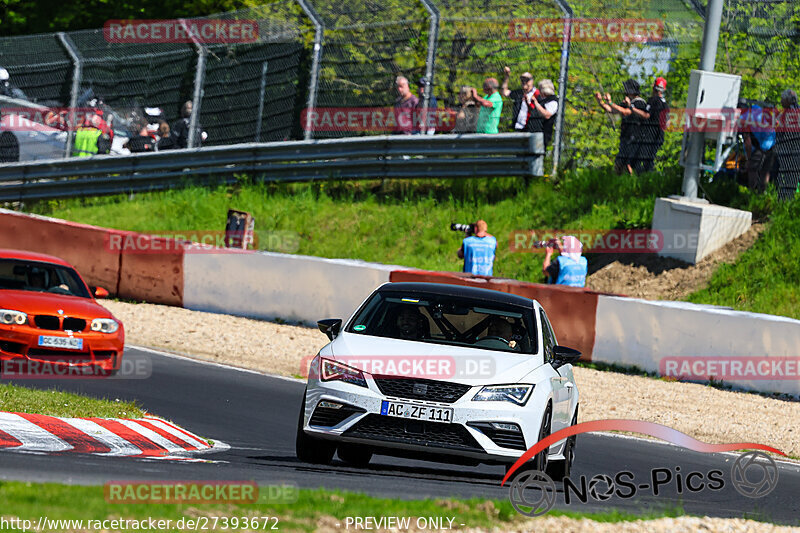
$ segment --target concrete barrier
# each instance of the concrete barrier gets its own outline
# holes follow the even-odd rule
[[[703,358],[729,361],[749,357],[765,358],[769,363],[777,363],[783,358],[792,358],[795,366],[800,358],[800,321],[778,316],[736,311],[724,308],[680,302],[654,301],[600,295],[598,299],[596,329],[593,357],[596,361],[638,367],[644,370],[664,374],[665,361],[686,358],[690,360]],[[800,394],[800,380],[779,376],[787,367],[781,366],[756,379],[721,379],[726,383],[742,388],[767,392],[781,392],[795,395]]]
[[[176,306],[183,306],[184,278],[184,245],[176,243],[174,239],[127,232],[123,232],[122,239],[135,239],[135,252],[122,251],[118,293],[118,297]]]
[[[598,293],[586,289],[542,284],[528,283],[515,280],[477,276],[461,273],[420,271],[415,270],[392,271],[391,281],[445,283],[485,288],[510,293],[537,300],[545,308],[560,344],[582,351],[582,360],[591,361],[593,357],[592,351],[595,343],[595,322]]]
[[[398,267],[353,260],[333,259],[265,252],[193,253],[190,249],[184,257],[184,287],[183,306],[190,309],[223,313],[266,319],[278,318],[312,324],[323,318],[348,318],[362,302],[377,286],[389,281],[390,273]]]
[[[89,285],[101,286],[113,294],[118,293],[118,283],[120,272],[120,253],[110,251],[106,246],[112,230],[47,217],[24,214],[0,208],[0,247],[47,254],[61,258],[75,266]]]

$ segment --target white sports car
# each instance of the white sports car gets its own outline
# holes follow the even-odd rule
[[[513,464],[523,452],[545,436],[577,422],[579,396],[571,366],[581,355],[576,350],[559,346],[543,307],[534,300],[492,290],[432,283],[387,283],[375,290],[342,328],[342,319],[320,320],[318,326],[331,340],[312,361],[297,430],[296,453],[300,461],[328,464],[337,450],[340,459],[354,465],[367,465],[373,453],[462,464]],[[560,478],[568,474],[574,458],[574,436],[552,445],[528,466]]]

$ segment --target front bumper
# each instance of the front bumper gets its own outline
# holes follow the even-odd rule
[[[17,373],[31,375],[39,371],[46,372],[48,368],[64,369],[77,368],[97,369],[107,372],[119,370],[124,348],[124,331],[121,325],[117,332],[110,334],[88,331],[69,334],[60,330],[46,330],[26,325],[15,326],[3,325],[0,329],[0,362],[2,362],[2,372],[7,375]],[[66,337],[70,336],[83,340],[83,348],[79,350],[41,347],[38,342],[41,335],[47,336]]]
[[[507,464],[515,462],[527,448],[537,442],[544,407],[548,398],[542,398],[544,391],[537,395],[535,390],[524,407],[507,402],[476,402],[471,400],[482,386],[473,386],[453,403],[425,401],[385,395],[373,379],[367,379],[368,388],[338,381],[325,382],[310,378],[306,395],[304,429],[307,434],[339,442],[369,445],[380,453],[425,458],[432,456],[437,460],[466,460],[473,463]],[[380,414],[383,400],[441,408],[453,408],[452,423],[422,421]],[[498,430],[492,426],[493,422],[517,425],[519,432]],[[344,405],[339,409],[326,409],[319,404],[326,401]],[[553,446],[550,455],[557,451]]]

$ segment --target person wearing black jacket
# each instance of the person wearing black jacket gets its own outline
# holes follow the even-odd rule
[[[192,101],[190,100],[185,102],[181,109],[181,118],[172,125],[172,136],[175,142],[175,147],[180,148],[187,148],[190,128],[190,123],[192,111]],[[196,126],[194,140],[195,148],[199,148],[204,139],[204,135],[198,119]]]
[[[534,87],[533,77],[528,71],[520,75],[521,88],[513,91],[509,90],[509,81],[511,71],[509,67],[504,67],[504,79],[500,92],[503,97],[510,97],[513,103],[512,110],[512,130],[519,132],[543,132],[545,150],[550,143],[558,109],[558,100],[555,94],[553,82],[547,78],[539,81],[538,88]]]
[[[609,113],[615,113],[622,116],[622,121],[620,131],[619,151],[615,159],[615,171],[619,174],[626,172],[633,174],[642,133],[641,128],[645,119],[638,113],[634,113],[633,108],[646,113],[647,103],[640,95],[640,84],[631,78],[623,83],[624,99],[620,104],[613,103],[610,93],[603,95],[599,92],[595,92],[595,98],[604,110]]]

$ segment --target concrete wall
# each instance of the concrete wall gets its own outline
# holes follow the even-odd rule
[[[593,360],[638,367],[651,372],[659,372],[664,358],[738,357],[800,358],[800,321],[778,316],[736,311],[724,308],[680,302],[650,301],[622,297],[600,296],[598,300]],[[759,379],[755,380],[722,380],[732,385],[754,390],[800,394],[800,381],[791,379]]]
[[[195,253],[189,251],[184,257],[184,308],[268,319],[279,318],[311,324],[322,318],[348,318],[376,287],[388,281],[390,274],[396,267],[352,260],[330,259],[296,255],[263,252]]]

